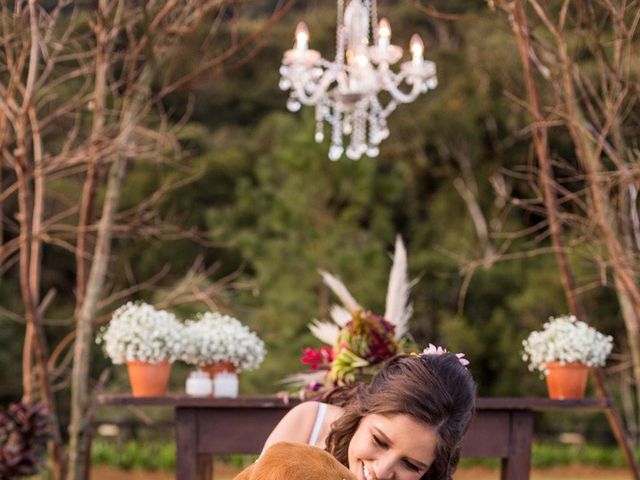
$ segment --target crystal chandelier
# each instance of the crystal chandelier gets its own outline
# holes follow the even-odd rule
[[[424,44],[418,34],[413,35],[410,42],[411,60],[402,63],[397,74],[389,67],[402,59],[403,49],[390,43],[391,29],[387,20],[382,18],[378,24],[376,0],[350,0],[345,9],[343,0],[337,0],[336,54],[333,63],[323,59],[318,51],[308,48],[309,32],[304,22],[300,22],[296,28],[294,48],[285,52],[280,70],[281,77],[279,85],[282,90],[290,90],[287,107],[292,112],[298,111],[302,104],[315,106],[316,131],[315,138],[318,143],[324,141],[324,120],[331,125],[331,144],[328,155],[331,160],[338,160],[345,153],[348,158],[357,160],[364,154],[372,158],[379,154],[379,144],[388,137],[387,118],[399,103],[413,102],[419,94],[437,86],[436,68],[434,63],[423,58]],[[384,106],[379,98],[380,92],[387,92],[390,99]],[[406,92],[400,88],[406,82]]]

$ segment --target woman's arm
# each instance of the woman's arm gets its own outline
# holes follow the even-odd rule
[[[318,410],[319,402],[309,401],[300,404],[291,409],[276,426],[267,439],[262,451],[266,451],[273,444],[284,441],[299,443],[307,443],[311,434],[316,415]]]

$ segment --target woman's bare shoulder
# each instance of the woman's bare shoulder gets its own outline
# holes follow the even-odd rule
[[[344,413],[344,409],[338,406],[329,404],[327,406],[326,422],[330,424],[332,423],[340,417]]]
[[[324,402],[315,401],[309,400],[311,401],[305,401],[295,406],[288,412],[287,416],[291,415],[297,419],[306,418],[310,416],[314,419],[318,412],[319,407]],[[326,412],[326,418],[338,417],[343,413],[343,408],[330,404],[325,404],[327,409]]]
[[[270,435],[265,444],[265,449],[271,445],[278,442],[285,441],[301,443],[306,443],[309,439],[318,410],[320,402],[308,401],[299,404],[289,410],[285,416],[280,421]]]
[[[282,420],[286,419],[288,422],[293,422],[299,426],[302,424],[307,426],[307,423],[311,429],[315,421],[321,402],[315,401],[304,401],[291,409]],[[335,408],[339,408],[331,405],[327,405],[327,412],[331,412]]]

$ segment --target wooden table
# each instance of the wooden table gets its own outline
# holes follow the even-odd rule
[[[175,435],[177,448],[176,469],[176,479],[181,480],[212,479],[211,454],[240,453],[259,453],[266,438],[275,425],[296,402],[285,404],[283,400],[272,397],[242,397],[235,399],[197,398],[182,396],[135,398],[128,395],[102,395],[98,397],[98,404],[117,406],[170,406],[175,408]],[[476,415],[462,444],[462,456],[467,457],[501,458],[501,480],[525,480],[529,478],[534,421],[534,412],[545,410],[605,410],[612,405],[609,399],[553,400],[542,398],[478,398],[476,406]]]

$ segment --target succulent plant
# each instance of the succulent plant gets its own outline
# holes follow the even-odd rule
[[[40,404],[32,405],[27,405],[23,403],[12,403],[0,417],[0,478],[9,480],[29,476],[36,475],[44,463],[47,442],[51,437],[52,418],[47,409]]]

